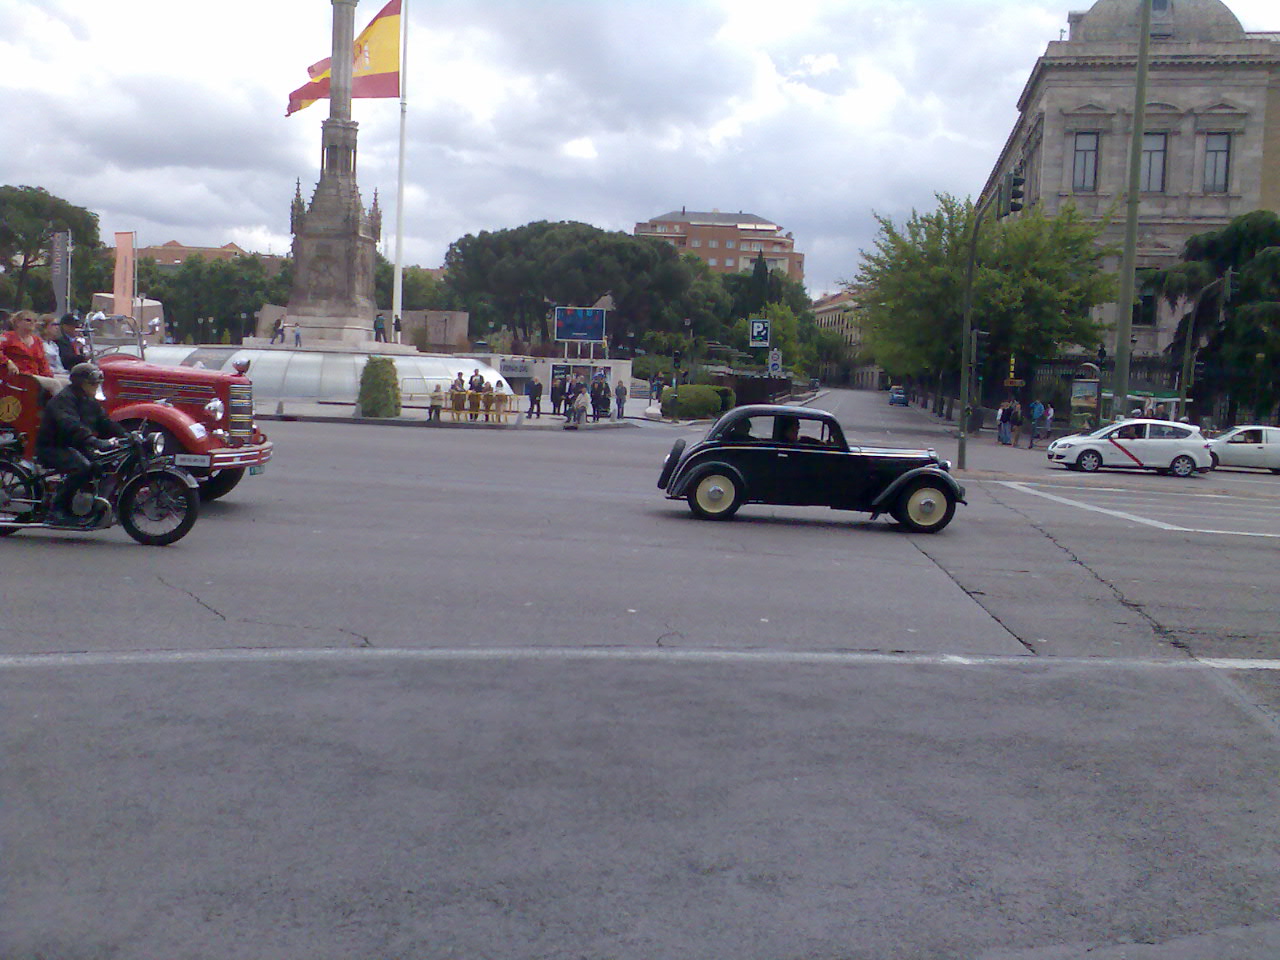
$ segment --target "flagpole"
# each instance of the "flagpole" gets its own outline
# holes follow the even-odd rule
[[[396,321],[402,319],[403,274],[403,223],[405,172],[407,102],[406,94],[408,14],[409,0],[402,0],[400,21],[401,25],[401,54],[399,67],[400,111],[398,182],[396,205],[396,231],[392,313],[394,326]],[[396,340],[400,343],[401,335],[397,334]]]

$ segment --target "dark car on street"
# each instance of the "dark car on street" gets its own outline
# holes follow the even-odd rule
[[[890,386],[889,395],[889,405],[899,405],[908,406],[908,399],[905,390],[902,386]]]
[[[657,486],[671,499],[686,499],[694,516],[710,520],[729,520],[743,504],[810,505],[871,513],[873,519],[886,512],[909,531],[936,533],[952,520],[957,504],[965,502],[964,488],[949,474],[950,465],[931,450],[849,445],[836,418],[824,411],[792,406],[752,405],[732,409],[713,424],[704,439],[689,445],[678,439],[664,461]]]

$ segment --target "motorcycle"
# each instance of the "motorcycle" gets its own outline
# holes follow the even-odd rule
[[[94,469],[92,477],[73,496],[70,507],[73,523],[55,523],[50,520],[54,495],[65,477],[22,458],[22,439],[17,434],[0,440],[0,538],[27,529],[55,529],[81,532],[105,530],[118,522],[133,540],[146,545],[165,546],[187,535],[199,517],[199,487],[193,476],[174,465],[163,454],[163,435],[134,432],[107,442],[105,449],[89,454]]]

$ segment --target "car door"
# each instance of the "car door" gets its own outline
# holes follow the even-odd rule
[[[1147,465],[1143,456],[1146,439],[1147,425],[1140,423],[1122,423],[1104,435],[1101,452],[1103,465],[1114,467],[1142,467]]]
[[[1280,470],[1280,428],[1269,427],[1264,430],[1264,440],[1261,466],[1265,467],[1274,471]]]
[[[779,442],[776,451],[776,503],[796,505],[831,505],[842,487],[842,464],[847,455],[842,441],[837,447],[822,421],[803,419],[800,423],[800,435],[796,443]]]
[[[1228,444],[1231,465],[1250,467],[1262,467],[1266,465],[1265,458],[1264,430],[1260,428],[1251,428],[1242,430],[1230,440]]]

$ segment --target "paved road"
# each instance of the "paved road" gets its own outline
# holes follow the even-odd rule
[[[969,482],[972,502],[942,536],[916,538],[858,516],[750,506],[732,524],[702,524],[653,488],[659,459],[682,428],[486,433],[280,422],[277,461],[207,513],[187,540],[165,551],[138,547],[122,536],[21,535],[0,541],[7,609],[0,635],[0,828],[5,862],[0,957],[251,958],[309,957],[917,958],[1274,957],[1280,949],[1280,741],[1274,715],[1277,553],[1274,540],[1167,529],[1044,498],[1042,492],[1112,510],[1107,491],[1056,472]],[[894,429],[910,444],[946,431],[915,410],[882,410],[877,394],[831,396],[848,427]],[[1108,484],[1190,505],[1209,482],[1107,477]]]

